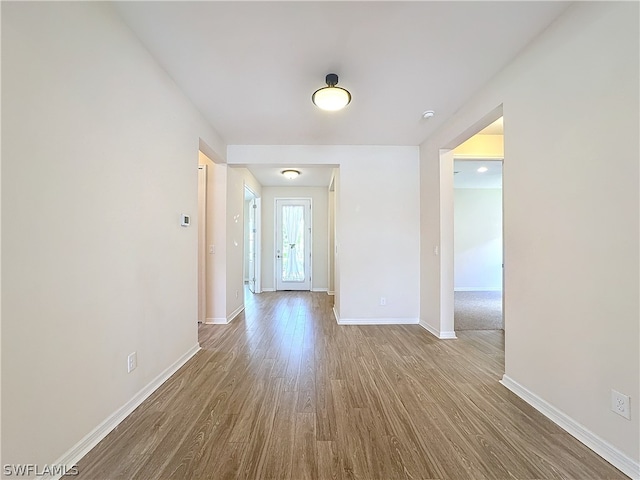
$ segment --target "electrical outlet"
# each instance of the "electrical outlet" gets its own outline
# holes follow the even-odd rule
[[[386,306],[386,297],[380,297],[380,306]]]
[[[128,373],[131,373],[137,366],[137,354],[138,353],[134,352],[130,354],[129,354],[127,358],[127,369]]]
[[[630,400],[629,396],[623,394],[612,389],[611,392],[611,410],[627,419],[630,419]]]

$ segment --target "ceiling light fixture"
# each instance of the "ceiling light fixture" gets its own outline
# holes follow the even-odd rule
[[[488,172],[488,168],[484,166],[482,166],[477,169],[477,172],[482,173],[486,172],[487,170]]]
[[[294,179],[300,175],[300,173],[298,170],[290,169],[286,169],[288,170],[284,170],[281,172],[285,177],[286,178],[290,180]]]
[[[434,116],[435,114],[436,113],[432,110],[428,110],[424,112],[423,111],[422,118],[424,119],[428,119]]]
[[[330,72],[326,77],[327,86],[319,89],[312,94],[312,102],[321,109],[329,111],[335,111],[340,110],[350,103],[351,99],[351,95],[350,92],[343,88],[336,86],[338,82],[338,75]]]

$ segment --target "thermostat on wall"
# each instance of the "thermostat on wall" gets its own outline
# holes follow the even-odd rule
[[[181,226],[185,226],[185,227],[190,225],[190,216],[185,214],[181,214]]]

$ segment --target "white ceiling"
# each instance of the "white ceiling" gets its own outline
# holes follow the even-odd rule
[[[454,160],[454,188],[502,188],[502,161],[496,160],[466,160]],[[482,173],[476,170],[481,167],[486,167],[488,170]]]
[[[115,8],[159,62],[228,144],[312,144],[418,145],[459,108],[473,93],[484,85],[567,7],[569,2],[463,2],[282,2],[151,1],[147,2],[115,2]],[[343,111],[330,113],[318,110],[311,102],[311,93],[323,86],[326,73],[338,73],[339,85],[351,91],[354,100]],[[435,110],[436,116],[425,121],[420,114],[427,109]]]

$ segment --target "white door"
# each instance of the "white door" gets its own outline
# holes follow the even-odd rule
[[[276,290],[311,290],[311,199],[276,199]]]

